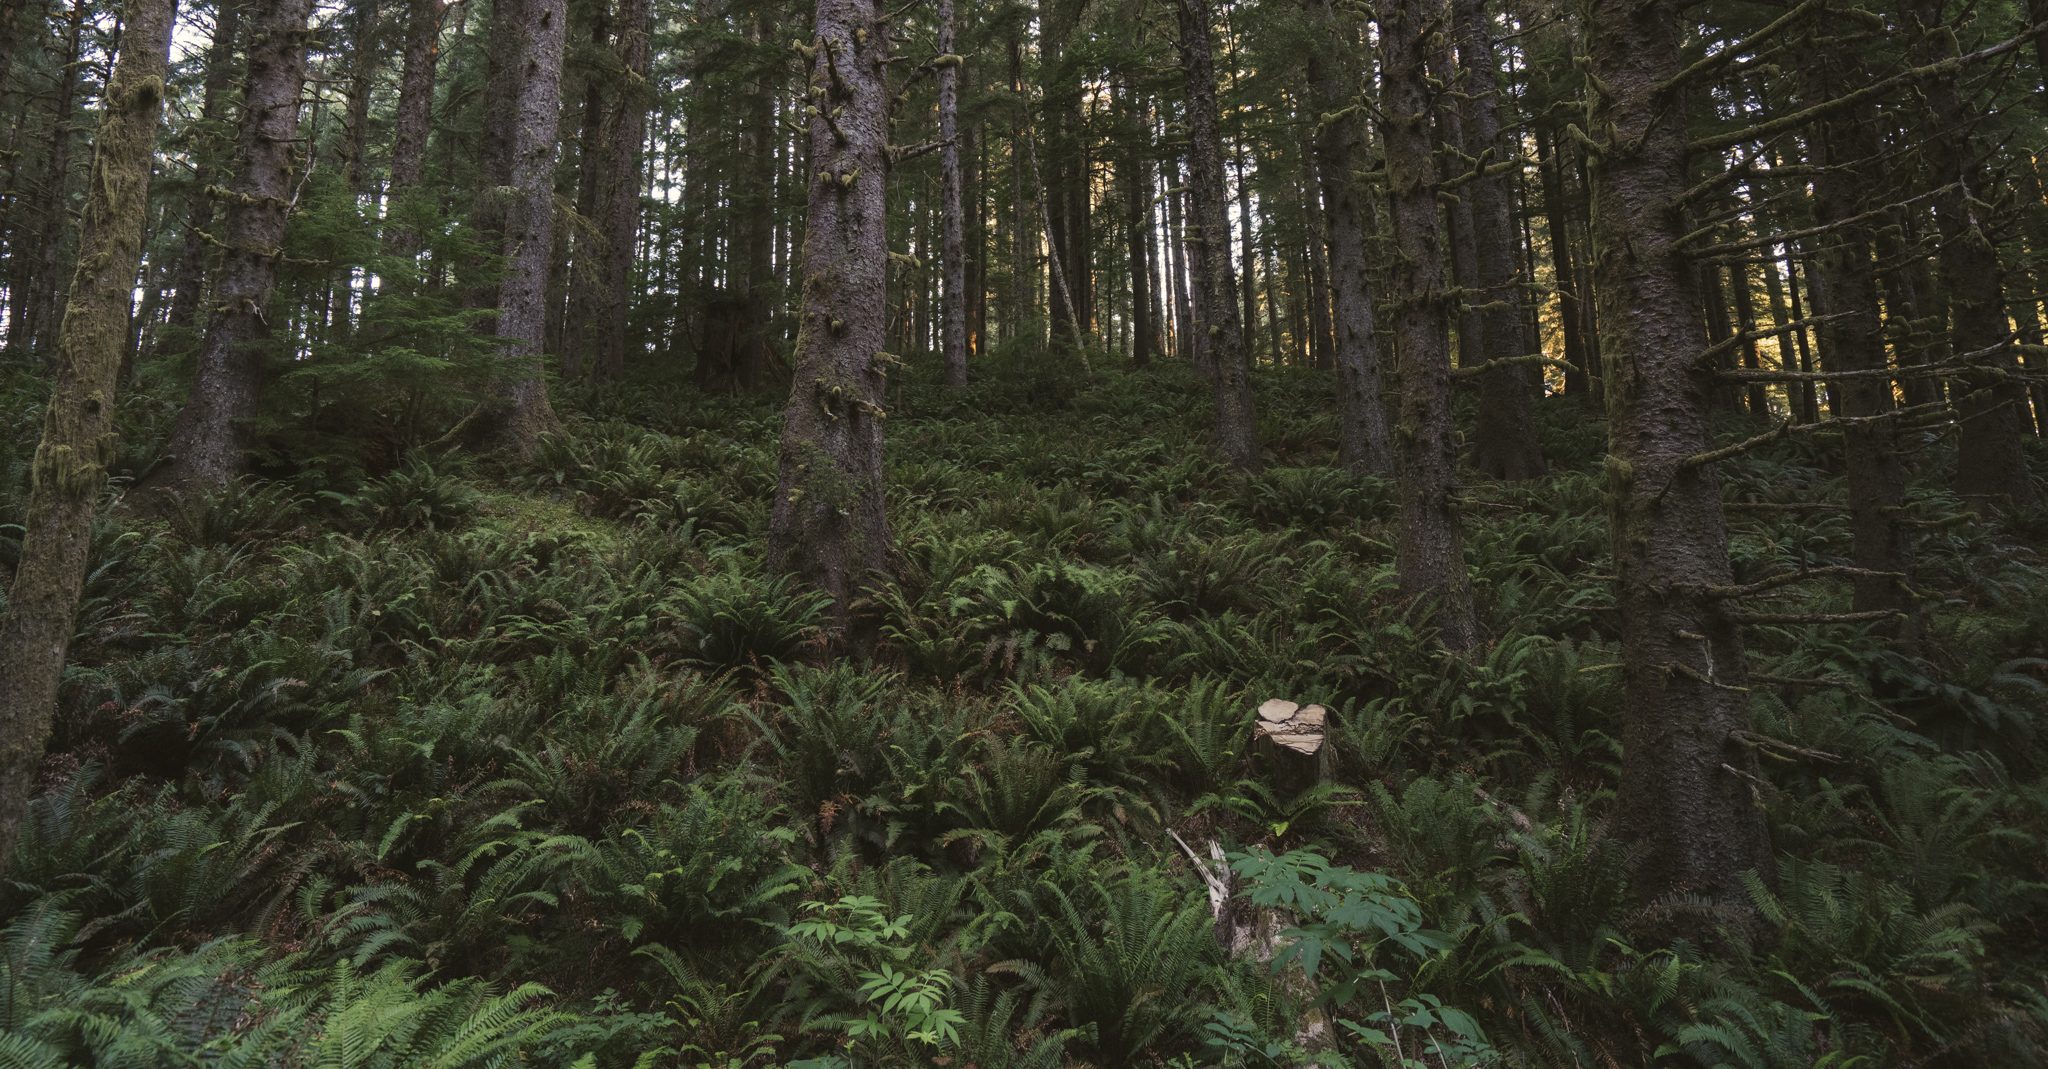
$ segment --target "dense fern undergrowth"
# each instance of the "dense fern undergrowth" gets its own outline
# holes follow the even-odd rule
[[[1312,372],[1269,370],[1259,381],[1266,471],[1232,475],[1206,440],[1208,387],[1179,367],[1084,378],[1061,364],[996,356],[956,398],[914,369],[893,392],[888,493],[901,564],[863,603],[880,636],[870,661],[828,656],[823,599],[763,573],[777,406],[653,381],[565,398],[568,427],[525,466],[414,451],[387,468],[282,431],[270,477],[179,499],[165,516],[103,519],[45,777],[0,894],[0,1066],[131,1066],[1095,1066],[1298,1065],[1320,1019],[1322,1065],[2033,1065],[2047,1048],[2048,794],[2038,733],[2048,708],[2047,512],[1977,515],[1939,489],[1948,443],[1922,442],[1914,504],[1925,611],[1912,647],[1842,625],[1752,627],[1752,685],[1779,871],[1742,902],[1634,901],[1628,845],[1612,832],[1622,729],[1598,474],[1605,426],[1562,397],[1538,406],[1553,474],[1531,485],[1473,484],[1465,538],[1487,640],[1469,660],[1442,656],[1392,583],[1392,489],[1335,468],[1330,383]],[[1795,438],[1723,466],[1728,500],[1814,507],[1731,511],[1739,580],[1847,561],[1839,440]],[[1275,696],[1329,707],[1334,781],[1302,787],[1250,747],[1254,707]],[[1300,929],[1272,963],[1218,946],[1204,883],[1175,836],[1205,860],[1214,841],[1235,867],[1233,910],[1284,905]],[[22,367],[0,372],[0,524],[20,524],[45,387]],[[157,460],[174,406],[148,390],[124,401],[122,470],[138,476]],[[1846,610],[1846,586],[1786,594],[1787,612]],[[0,526],[0,566],[12,568],[20,528]]]

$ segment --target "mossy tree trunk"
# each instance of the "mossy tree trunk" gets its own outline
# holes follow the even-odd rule
[[[1478,348],[1485,361],[1497,361],[1525,355],[1521,282],[1515,246],[1518,231],[1512,219],[1505,175],[1486,173],[1471,181],[1465,196],[1472,206],[1476,291],[1464,295],[1467,304],[1477,303],[1476,316],[1481,333]],[[1486,476],[1508,480],[1539,478],[1547,469],[1536,433],[1529,366],[1507,364],[1481,374],[1472,462]],[[1498,113],[1499,88],[1498,61],[1484,0],[1452,0],[1453,20],[1463,82],[1459,105],[1465,157],[1459,164],[1459,170],[1495,164],[1512,155],[1504,151]]]
[[[257,414],[270,325],[268,315],[297,175],[295,157],[313,0],[277,0],[253,9],[234,178],[223,195],[226,205],[218,236],[223,247],[195,382],[169,442],[170,462],[147,480],[152,486],[222,486],[245,472],[252,422]]]
[[[1316,128],[1314,152],[1325,221],[1340,414],[1339,462],[1353,474],[1393,475],[1394,469],[1383,403],[1377,319],[1367,256],[1366,191],[1355,176],[1369,168],[1363,108],[1350,102],[1359,92],[1359,73],[1350,61],[1352,35],[1341,23],[1331,0],[1307,0],[1306,7],[1319,43],[1304,56],[1310,86],[1324,112],[1331,117]]]
[[[1195,279],[1216,405],[1218,442],[1230,464],[1242,471],[1258,467],[1255,408],[1249,382],[1249,358],[1232,259],[1215,77],[1210,37],[1211,18],[1208,0],[1177,0],[1186,96],[1185,122],[1188,138],[1189,245],[1199,245]]]
[[[495,286],[496,317],[489,330],[502,340],[496,377],[475,409],[442,439],[441,445],[504,450],[523,459],[530,456],[541,435],[559,427],[542,375],[542,349],[553,241],[554,166],[559,118],[560,86],[568,14],[563,0],[497,0],[491,37],[493,68],[487,84],[492,95],[484,155],[489,188],[485,216],[497,235],[497,248],[504,257],[504,273]]]
[[[50,726],[86,572],[96,500],[115,456],[115,383],[127,335],[127,310],[139,263],[148,188],[165,85],[175,0],[130,0],[123,13],[123,48],[105,92],[70,299],[58,337],[52,396],[45,411],[43,436],[33,461],[33,484],[19,561],[0,627],[0,873],[5,870],[33,789]]]
[[[1644,901],[1679,892],[1742,899],[1742,872],[1774,873],[1762,811],[1751,794],[1757,759],[1737,738],[1751,727],[1742,628],[1709,589],[1732,581],[1718,480],[1710,465],[1688,462],[1708,449],[1714,372],[1699,359],[1705,348],[1693,265],[1670,250],[1686,230],[1679,202],[1687,186],[1685,109],[1661,88],[1680,70],[1676,40],[1681,0],[1584,0],[1582,7],[1591,91],[1592,264],[1610,431],[1607,485],[1626,696],[1623,768],[1618,811],[1641,851],[1634,891]]]
[[[1401,594],[1434,602],[1433,623],[1444,648],[1463,651],[1477,641],[1472,590],[1463,559],[1461,525],[1455,508],[1456,464],[1447,315],[1454,298],[1446,290],[1431,114],[1435,103],[1428,68],[1432,43],[1426,25],[1442,13],[1437,0],[1396,0],[1381,7],[1383,141],[1395,244],[1394,327],[1399,346],[1401,389],[1399,416],[1394,435],[1399,478],[1400,528],[1396,556]]]
[[[883,497],[883,392],[892,355],[883,351],[886,327],[888,131],[888,37],[879,0],[818,0],[806,82],[810,163],[800,318],[794,358],[794,378],[778,450],[779,476],[771,513],[769,559],[771,569],[796,576],[833,597],[837,624],[859,646],[862,636],[853,626],[853,601],[871,571],[885,567],[894,546]]]

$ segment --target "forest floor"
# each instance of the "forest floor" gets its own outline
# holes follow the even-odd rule
[[[1443,655],[1394,588],[1392,486],[1337,470],[1329,377],[1281,368],[1257,376],[1266,470],[1234,475],[1208,442],[1209,387],[1180,366],[1100,375],[997,355],[957,397],[914,370],[892,389],[887,490],[899,561],[860,606],[880,635],[872,660],[835,659],[821,639],[825,602],[763,571],[778,401],[704,397],[666,380],[562,393],[567,427],[529,464],[415,452],[386,472],[301,456],[219,494],[187,493],[160,519],[104,519],[39,798],[0,893],[0,1065],[311,1065],[347,1050],[363,1065],[814,1066],[1298,1065],[1309,970],[1339,1024],[1327,1065],[2032,1065],[2048,1047],[2048,794],[2039,729],[2048,723],[2048,510],[1979,515],[1941,489],[1953,450],[1932,436],[1914,456],[1912,495],[1924,612],[1910,646],[1854,626],[1752,626],[1752,704],[1768,749],[1757,789],[1780,859],[1744,902],[1634,900],[1627,844],[1610,834],[1623,724],[1599,478],[1605,424],[1573,399],[1538,406],[1550,476],[1528,484],[1472,484],[1464,536],[1486,641],[1469,659]],[[1849,560],[1839,439],[1807,434],[1723,464],[1725,499],[1802,507],[1730,511],[1737,582]],[[1285,904],[1307,933],[1285,971],[1219,949],[1204,882],[1173,836],[1236,865],[1234,917]],[[1304,786],[1249,745],[1256,706],[1273,697],[1328,707],[1334,774]],[[0,373],[0,525],[20,523],[45,387],[24,367]],[[174,406],[147,391],[124,403],[122,467],[137,476],[158,457]],[[1787,597],[1788,611],[1846,611],[1848,586],[1823,582]],[[20,529],[0,526],[0,566],[12,567]]]

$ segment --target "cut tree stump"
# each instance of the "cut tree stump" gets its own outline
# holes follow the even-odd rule
[[[1316,784],[1330,780],[1334,773],[1334,749],[1326,744],[1325,729],[1327,710],[1319,705],[1302,706],[1286,699],[1271,699],[1260,705],[1254,731],[1254,747],[1262,754],[1272,770],[1275,786],[1283,793],[1296,793]]]

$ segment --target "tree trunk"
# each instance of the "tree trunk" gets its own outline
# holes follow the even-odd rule
[[[1302,188],[1304,216],[1307,222],[1307,244],[1304,255],[1312,364],[1317,371],[1330,371],[1335,369],[1333,331],[1331,318],[1329,240],[1327,222],[1321,203],[1319,169],[1311,150],[1303,154],[1307,161]]]
[[[1852,221],[1868,208],[1864,195],[1869,169],[1882,166],[1874,108],[1866,103],[1820,121],[1810,135],[1809,154],[1819,169],[1813,181],[1814,224],[1841,228],[1815,237],[1816,267],[1840,317],[1820,325],[1820,352],[1827,372],[1862,373],[1866,377],[1842,379],[1832,384],[1839,417],[1870,419],[1895,411],[1892,380],[1872,375],[1886,370],[1885,334],[1869,229]],[[1906,500],[1896,423],[1890,419],[1846,424],[1843,429],[1855,567],[1909,578],[1912,566],[1911,545],[1899,518]],[[1870,80],[1861,63],[1830,37],[1810,44],[1798,65],[1808,104],[1817,104],[1863,87]],[[1905,580],[1862,575],[1854,579],[1854,611],[1910,611],[1913,605],[1902,589]]]
[[[19,27],[26,0],[0,0],[0,85],[4,83],[11,69],[12,61],[19,44]]]
[[[360,192],[362,177],[362,163],[368,142],[368,120],[373,85],[382,51],[376,40],[381,0],[352,0],[348,21],[350,68],[339,163],[345,186],[350,192]]]
[[[246,471],[246,452],[257,407],[271,330],[267,309],[287,226],[296,170],[293,160],[314,0],[273,0],[252,22],[234,175],[219,236],[223,246],[207,332],[201,348],[196,381],[169,441],[170,462],[147,480],[150,485],[221,487]]]
[[[1747,337],[1739,344],[1742,368],[1752,371],[1761,371],[1760,341],[1754,336],[1757,326],[1747,264],[1730,264],[1728,277],[1730,294],[1732,298],[1736,329]],[[1752,417],[1768,418],[1771,414],[1766,389],[1762,382],[1751,382],[1746,391],[1745,406]]]
[[[1035,226],[1030,222],[1024,172],[1025,153],[1023,127],[1013,122],[1010,141],[1010,157],[1012,185],[1012,284],[1010,298],[1009,336],[1013,341],[1022,336],[1022,326],[1033,313],[1032,265],[1035,258]],[[1017,97],[1020,109],[1029,106],[1022,75],[1021,42],[1018,35],[1009,41],[1009,69],[1012,93]]]
[[[6,869],[33,790],[51,724],[87,566],[96,501],[115,456],[116,377],[127,335],[127,310],[139,264],[147,196],[167,71],[175,0],[130,0],[123,12],[123,47],[105,92],[70,301],[58,335],[52,393],[44,414],[43,437],[34,457],[32,486],[18,564],[0,627],[0,873]]]
[[[407,26],[400,78],[399,96],[395,111],[387,201],[388,208],[384,239],[385,250],[393,256],[412,257],[419,251],[420,236],[404,224],[391,221],[390,213],[404,213],[403,201],[421,185],[425,152],[430,134],[441,30],[447,7],[446,0],[409,0]]]
[[[1800,277],[1798,267],[1802,255],[1795,248],[1788,248],[1787,271],[1787,286],[1789,297],[1791,318],[1795,322],[1805,318],[1800,293]],[[1811,374],[1815,369],[1807,328],[1799,327],[1794,330],[1794,340],[1797,346],[1801,372]],[[1804,421],[1809,423],[1818,422],[1820,418],[1818,391],[1814,383],[1809,380],[1803,383],[1802,404],[1804,408]]]
[[[941,323],[945,384],[956,389],[967,384],[967,300],[962,177],[958,114],[959,80],[962,61],[954,52],[953,0],[939,0],[939,53],[938,93],[941,181],[940,213],[942,234],[941,249],[942,300]]]
[[[1953,354],[1987,370],[1963,374],[1956,393],[1961,424],[1952,490],[1962,496],[2004,498],[2016,503],[2032,503],[2038,497],[2023,452],[2025,388],[2007,376],[2018,371],[2005,310],[2003,269],[1991,233],[1996,227],[1979,195],[1993,186],[1983,168],[1981,148],[1969,134],[1981,116],[1972,112],[1961,91],[1958,73],[1952,69],[1936,73],[1923,84],[1922,101],[1930,131],[1925,148],[1932,183],[1949,188],[1933,198],[1936,227],[1941,239],[1936,249],[1949,285]],[[1912,0],[1907,10],[1922,36],[1908,52],[1916,66],[1951,60],[1959,54],[1955,37],[1942,25],[1942,0]]]
[[[166,344],[180,344],[193,330],[204,294],[208,247],[204,235],[212,227],[215,214],[214,197],[207,191],[217,176],[220,151],[214,132],[224,121],[234,83],[236,46],[240,27],[242,4],[236,0],[221,0],[217,6],[213,33],[206,61],[198,135],[193,150],[195,158],[194,191],[190,201],[173,284],[174,292],[168,316],[152,344],[152,355],[162,352]]]
[[[1588,396],[1592,371],[1582,328],[1577,282],[1578,274],[1573,255],[1562,187],[1562,172],[1546,126],[1536,125],[1535,132],[1541,180],[1541,187],[1558,307],[1559,331],[1568,368],[1565,373],[1565,391],[1568,396],[1582,399]]]
[[[1307,52],[1308,76],[1322,108],[1336,118],[1317,127],[1315,154],[1327,224],[1340,415],[1339,462],[1354,474],[1392,475],[1394,471],[1383,402],[1377,320],[1367,257],[1366,191],[1353,176],[1368,169],[1364,118],[1346,104],[1356,92],[1357,72],[1348,65],[1350,33],[1342,33],[1332,0],[1308,0],[1309,13],[1325,46]]]
[[[1741,626],[1708,591],[1733,579],[1718,480],[1711,466],[1688,461],[1708,449],[1713,370],[1703,366],[1695,269],[1671,250],[1687,230],[1677,205],[1688,185],[1683,109],[1661,86],[1680,71],[1676,39],[1680,0],[1584,0],[1587,70],[1605,91],[1594,94],[1589,118],[1603,148],[1592,162],[1593,268],[1610,435],[1606,474],[1627,702],[1619,812],[1642,851],[1632,889],[1645,902],[1675,893],[1708,894],[1741,903],[1746,870],[1773,879],[1774,865],[1763,815],[1751,794],[1758,761],[1737,735],[1752,728]]]
[[[1125,210],[1124,228],[1128,251],[1131,305],[1132,362],[1137,367],[1148,367],[1158,346],[1151,283],[1151,230],[1149,224],[1149,206],[1152,183],[1147,153],[1150,148],[1142,113],[1133,108],[1125,117],[1130,140],[1119,162],[1119,184],[1124,192]]]
[[[1477,639],[1471,586],[1464,562],[1460,520],[1455,510],[1456,468],[1447,318],[1452,298],[1446,291],[1430,116],[1433,92],[1428,73],[1430,43],[1425,24],[1434,20],[1433,0],[1396,0],[1381,7],[1383,139],[1395,242],[1395,331],[1399,340],[1401,391],[1399,427],[1396,431],[1401,526],[1395,558],[1403,597],[1434,600],[1432,619],[1443,647],[1456,651],[1468,650]]]
[[[407,28],[401,70],[399,96],[395,111],[390,170],[390,187],[393,197],[420,185],[425,151],[431,128],[434,91],[440,50],[439,41],[448,4],[447,0],[409,0]]]
[[[1504,176],[1484,174],[1471,182],[1464,195],[1470,201],[1473,230],[1481,353],[1488,362],[1524,356],[1521,277],[1516,262],[1514,226]],[[1547,469],[1536,432],[1528,367],[1508,364],[1482,374],[1472,459],[1483,475],[1504,480],[1539,478]],[[1483,0],[1452,0],[1464,95],[1460,105],[1464,151],[1478,161],[1459,163],[1459,170],[1495,162],[1506,155],[1500,131],[1497,60]]]
[[[1795,328],[1783,326],[1797,318],[1790,312],[1785,295],[1786,285],[1779,273],[1779,262],[1771,259],[1763,265],[1767,296],[1774,324],[1780,327],[1776,340],[1780,367],[1786,371],[1809,370],[1801,359],[1793,336]],[[1811,423],[1817,420],[1811,380],[1787,384],[1788,403],[1800,423]]]
[[[9,346],[17,352],[40,350],[49,336],[59,305],[58,288],[64,235],[69,228],[68,195],[71,154],[79,84],[83,76],[82,32],[87,14],[85,0],[74,0],[71,12],[66,17],[66,60],[56,72],[56,95],[44,177],[37,192],[33,249],[14,248],[13,253],[32,266],[27,276],[24,299],[18,302],[19,318],[10,323]]]
[[[503,201],[499,247],[505,258],[505,273],[497,288],[495,335],[506,341],[499,351],[500,379],[489,386],[487,395],[442,441],[441,445],[507,449],[522,459],[530,457],[540,435],[559,426],[548,398],[541,365],[553,231],[553,175],[559,117],[560,81],[568,17],[561,0],[499,0],[492,35],[496,60],[505,65],[492,73],[491,84],[503,86],[504,94],[493,99],[492,131],[485,143],[500,142],[487,154],[497,191],[486,192],[486,198]]]
[[[605,239],[600,275],[601,298],[594,317],[600,341],[591,358],[591,376],[597,383],[623,380],[627,353],[627,320],[640,225],[642,152],[646,134],[646,119],[651,101],[652,16],[650,0],[621,0],[615,19],[616,43],[626,80],[615,96],[611,128],[606,135],[602,159],[604,195],[602,214],[597,222]]]
[[[1222,150],[1210,38],[1211,22],[1208,0],[1176,0],[1185,83],[1192,224],[1188,238],[1192,253],[1199,244],[1199,297],[1215,393],[1218,442],[1230,464],[1241,471],[1258,468],[1255,411],[1249,381],[1249,359],[1230,254],[1231,229],[1227,217]]]
[[[887,256],[888,39],[879,0],[818,0],[807,77],[811,156],[802,298],[793,385],[778,451],[779,475],[771,516],[768,563],[778,573],[793,574],[833,597],[836,625],[859,647],[866,644],[863,628],[853,628],[852,600],[871,572],[887,566],[893,546],[883,494],[883,401],[889,355],[883,351]]]
[[[640,160],[648,101],[646,78],[650,56],[648,0],[619,0],[615,12],[596,32],[611,41],[621,65],[608,90],[593,71],[588,89],[580,171],[579,202],[592,230],[578,236],[567,319],[571,329],[562,349],[563,375],[587,373],[596,382],[617,382],[624,376],[626,314],[639,225],[640,191]]]

